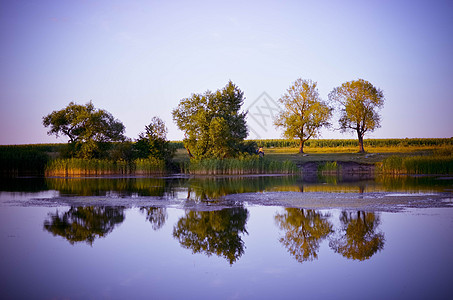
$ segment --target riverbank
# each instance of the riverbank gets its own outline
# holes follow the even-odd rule
[[[357,153],[352,140],[317,140],[310,143],[304,148],[305,153],[298,153],[298,149],[293,147],[294,141],[282,140],[256,140],[255,142],[264,147],[265,155],[265,160],[261,161],[253,155],[246,159],[209,160],[197,161],[190,161],[186,151],[180,142],[172,142],[177,149],[171,166],[158,162],[146,160],[136,161],[90,160],[79,160],[73,159],[62,161],[58,159],[60,150],[65,146],[62,144],[0,146],[0,175],[8,177],[27,176],[31,175],[40,176],[46,174],[50,176],[149,175],[175,173],[201,174],[208,175],[233,174],[237,175],[271,173],[289,173],[298,174],[303,173],[307,176],[315,174],[340,174],[344,176],[357,175],[370,176],[376,173],[409,174],[453,174],[453,139],[405,139],[373,140],[366,140],[366,153]]]

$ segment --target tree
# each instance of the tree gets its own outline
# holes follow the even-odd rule
[[[363,138],[366,132],[375,130],[380,127],[380,117],[378,110],[384,105],[384,96],[383,91],[375,87],[369,82],[362,79],[357,80],[344,83],[339,87],[333,89],[329,95],[329,100],[340,106],[341,112],[339,121],[341,130],[344,132],[349,130],[357,132],[359,144],[359,152],[365,152],[363,144]]]
[[[300,138],[299,153],[303,153],[304,143],[311,138],[319,136],[321,127],[329,125],[329,120],[332,114],[332,110],[327,104],[323,102],[319,95],[317,88],[317,83],[310,80],[297,79],[294,83],[278,101],[284,106],[284,110],[278,114],[274,122],[277,127],[283,127],[285,130],[283,135],[287,138]]]
[[[286,208],[285,213],[276,215],[275,220],[281,229],[286,231],[284,237],[280,238],[280,241],[287,249],[299,262],[310,261],[317,259],[317,252],[319,251],[320,243],[323,240],[332,232],[332,226],[328,219],[331,215],[327,214],[323,214],[314,210],[307,210],[295,208]]]
[[[241,237],[241,234],[247,233],[245,226],[248,218],[248,209],[241,207],[235,207],[216,211],[188,211],[185,216],[179,219],[173,230],[173,237],[177,239],[183,248],[190,249],[195,253],[204,253],[209,256],[215,254],[220,257],[221,256],[228,260],[232,265],[238,258],[244,254],[245,250],[244,242]]]
[[[145,126],[145,132],[139,134],[139,137],[134,146],[136,151],[139,158],[145,158],[152,157],[169,162],[173,158],[174,151],[166,137],[168,131],[164,122],[160,118],[155,116],[151,120],[149,125]]]
[[[103,237],[112,232],[115,227],[123,222],[125,218],[124,213],[124,207],[97,207],[92,206],[88,207],[72,207],[66,212],[61,215],[58,211],[54,214],[49,214],[51,220],[44,220],[44,229],[56,236],[61,236],[68,240],[72,244],[85,241],[88,244],[92,245],[96,238]]]
[[[358,211],[356,215],[351,212],[347,212],[343,211],[340,217],[340,220],[343,226],[339,237],[330,240],[329,245],[335,252],[340,254],[349,259],[359,260],[362,261],[370,258],[377,252],[383,249],[385,240],[383,232],[376,232],[380,224],[380,220],[379,216],[371,212],[364,212]]]
[[[48,115],[43,117],[43,125],[50,128],[48,134],[57,136],[64,135],[69,138],[69,142],[76,151],[75,156],[83,158],[92,158],[101,155],[101,144],[109,142],[122,141],[126,138],[123,135],[125,128],[120,121],[116,119],[107,111],[100,109],[95,109],[91,101],[85,105],[78,105],[71,101],[66,108],[53,112]]]
[[[243,147],[242,143],[248,133],[245,120],[246,112],[239,112],[244,101],[243,92],[235,85],[231,81],[221,90],[214,92],[207,91],[203,94],[194,94],[189,98],[182,99],[177,108],[172,111],[173,118],[179,129],[185,132],[184,145],[191,157],[199,158],[212,157],[219,158],[232,157],[237,155]]]
[[[144,212],[147,214],[146,218],[152,225],[153,230],[158,230],[164,226],[167,219],[168,219],[168,215],[165,207],[141,207],[139,211]]]

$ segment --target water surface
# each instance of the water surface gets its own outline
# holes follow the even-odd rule
[[[453,267],[451,251],[453,244],[453,215],[451,196],[452,180],[447,178],[421,177],[352,181],[333,178],[307,181],[297,177],[266,177],[241,178],[104,178],[54,179],[32,178],[2,181],[0,196],[0,269],[2,298],[22,299],[150,299],[213,298],[232,299],[361,298],[389,299],[394,298],[449,298],[453,291],[449,276]]]

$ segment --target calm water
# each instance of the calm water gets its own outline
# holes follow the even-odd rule
[[[363,181],[354,181],[335,178],[319,178],[306,180],[296,177],[251,177],[247,178],[190,178],[29,179],[2,180],[0,186],[0,291],[2,299],[218,299],[297,299],[304,298],[449,299],[453,293],[451,278],[453,267],[453,211],[451,207],[453,182],[452,178],[385,178]],[[304,208],[307,196],[312,202],[333,203],[335,207]],[[382,206],[361,206],[356,204],[365,201],[385,202]],[[293,196],[293,205],[275,200]],[[386,202],[389,198],[403,200]]]

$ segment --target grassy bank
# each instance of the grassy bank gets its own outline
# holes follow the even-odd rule
[[[280,173],[295,173],[295,165],[300,166],[308,162],[316,162],[321,166],[320,173],[341,173],[341,168],[333,164],[337,162],[354,162],[362,164],[376,164],[381,172],[396,174],[453,174],[452,160],[453,138],[447,139],[371,139],[365,140],[365,149],[367,153],[361,154],[357,152],[357,140],[352,139],[338,140],[310,140],[304,146],[305,154],[298,154],[298,140],[255,140],[257,144],[264,147],[265,159],[261,161],[257,157],[248,159],[209,160],[189,162],[188,155],[181,142],[172,142],[178,150],[174,159],[176,165],[181,167],[170,171],[194,174],[239,174]],[[74,159],[66,161],[57,158],[66,144],[37,144],[29,145],[0,146],[0,175],[12,176],[31,175],[44,175],[47,168],[47,175],[56,176],[79,176],[92,175],[135,174],[144,175],[166,173],[166,166],[162,162],[149,160],[136,160],[131,162],[106,160],[78,160]]]

